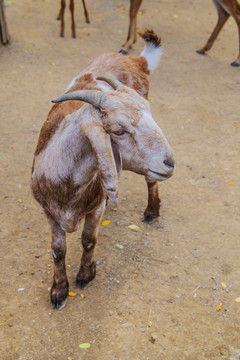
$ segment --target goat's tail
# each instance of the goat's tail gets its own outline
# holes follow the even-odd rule
[[[148,69],[151,73],[152,72],[156,69],[160,61],[162,53],[162,49],[161,38],[152,30],[147,30],[138,33],[145,41],[145,46],[141,54],[141,56],[145,57],[147,61],[148,65]]]

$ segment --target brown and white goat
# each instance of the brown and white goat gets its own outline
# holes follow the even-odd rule
[[[147,31],[142,35],[146,42],[140,57],[133,58],[119,54],[104,54],[97,58],[82,72],[72,80],[65,94],[56,100],[41,130],[33,162],[31,185],[34,196],[44,210],[52,231],[52,251],[54,263],[54,274],[51,295],[52,306],[58,309],[63,307],[67,298],[69,286],[65,266],[66,244],[66,232],[74,232],[85,217],[85,221],[82,236],[83,251],[80,268],[75,282],[83,289],[96,275],[96,266],[93,255],[98,229],[105,207],[107,196],[113,205],[117,206],[118,196],[118,175],[121,169],[133,171],[146,177],[149,190],[149,202],[145,214],[145,219],[151,219],[159,215],[159,203],[157,181],[163,181],[173,175],[174,163],[172,150],[161,130],[153,119],[148,101],[148,75],[159,63],[161,52],[160,39],[152,31]]]
[[[208,50],[210,50],[213,44],[223,27],[230,15],[233,17],[236,22],[238,29],[239,48],[239,52],[238,56],[235,61],[233,61],[230,65],[235,67],[240,66],[240,6],[237,0],[213,0],[213,2],[216,8],[218,15],[218,20],[216,25],[212,33],[207,42],[201,49],[197,50],[197,53],[201,54],[205,54]]]
[[[57,20],[61,20],[60,31],[60,37],[64,37],[64,30],[65,26],[64,21],[64,14],[66,5],[66,1],[65,0],[61,0],[60,4],[60,8]],[[71,17],[72,23],[71,21],[72,38],[76,38],[75,22],[74,15],[74,0],[70,0],[69,7],[71,13]],[[89,16],[85,2],[85,0],[82,0],[83,8],[84,8],[84,12],[86,23],[90,24]]]

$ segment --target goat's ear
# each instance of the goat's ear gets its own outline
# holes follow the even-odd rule
[[[118,148],[118,145],[112,141],[112,138],[111,140],[111,144],[114,157],[115,162],[118,175],[120,175],[121,169],[122,171],[122,160],[121,155]]]
[[[117,165],[118,161],[119,160],[115,161],[110,136],[106,132],[100,122],[93,116],[88,117],[87,121],[80,121],[80,130],[82,134],[90,143],[97,159],[98,164],[101,174],[103,185],[110,201],[113,206],[116,207],[118,203],[118,176]],[[118,151],[119,158],[120,160],[120,155]]]

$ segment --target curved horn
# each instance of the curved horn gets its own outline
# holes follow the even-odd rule
[[[122,83],[118,80],[115,78],[108,76],[99,76],[95,79],[100,80],[102,80],[106,82],[115,90],[117,90],[118,87],[122,85]]]
[[[80,91],[75,91],[67,93],[51,101],[54,103],[63,102],[61,101],[78,100],[83,101],[88,103],[99,109],[101,108],[101,104],[103,99],[104,93],[100,91],[94,90],[78,90]]]

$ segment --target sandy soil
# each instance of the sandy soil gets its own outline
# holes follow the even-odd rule
[[[33,155],[41,126],[51,106],[50,100],[63,93],[70,80],[94,58],[104,52],[114,52],[119,50],[126,37],[128,22],[128,1],[87,0],[91,21],[89,25],[85,24],[80,0],[76,1],[77,27],[77,39],[71,39],[69,10],[66,14],[66,33],[64,39],[59,37],[59,24],[56,20],[59,4],[57,0],[24,0],[20,1],[6,1],[6,12],[11,41],[9,46],[0,46],[1,192],[0,272],[1,276],[0,319],[0,359],[9,360],[96,360],[159,360],[240,359],[240,304],[235,301],[240,295],[239,245],[240,195],[240,161],[239,157],[240,139],[239,105],[240,69],[228,66],[237,54],[237,30],[233,19],[229,20],[208,56],[200,56],[194,52],[205,43],[218,17],[211,1],[144,0],[138,20],[139,28],[151,27],[163,37],[164,53],[161,64],[150,80],[150,90],[152,113],[174,149],[177,166],[176,174],[169,180],[158,185],[162,201],[161,216],[150,225],[141,221],[146,204],[147,190],[143,178],[130,172],[122,173],[120,181],[120,201],[118,210],[107,209],[103,220],[111,220],[108,226],[101,226],[95,256],[99,262],[96,279],[84,291],[74,288],[74,282],[79,266],[81,253],[80,232],[68,236],[67,268],[71,291],[77,296],[69,298],[66,308],[61,311],[51,310],[49,294],[53,270],[50,246],[50,234],[47,222],[41,209],[32,197],[29,182]],[[143,41],[139,39],[129,55],[137,57],[143,47]],[[139,232],[133,232],[127,227],[131,224],[139,225]],[[80,343],[90,343],[89,349],[80,349]],[[116,244],[124,246],[120,250]]]

